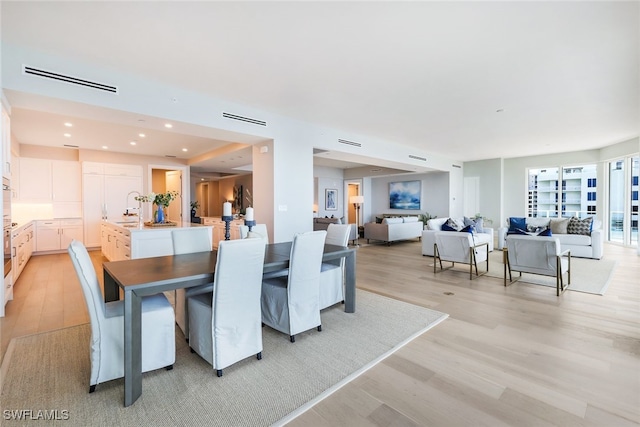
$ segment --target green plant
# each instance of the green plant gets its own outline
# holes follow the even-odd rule
[[[200,206],[199,201],[195,200],[197,201],[192,201],[190,202],[190,206],[192,210],[196,210],[199,209]]]
[[[167,208],[171,201],[172,201],[180,194],[175,191],[169,191],[165,193],[161,193],[155,194],[157,193],[152,192],[147,195],[143,196],[136,196],[134,199],[141,202],[150,202],[157,205],[161,205]]]
[[[427,212],[423,213],[425,214],[419,214],[418,217],[421,222],[423,222],[423,226],[426,226],[428,221],[428,220],[436,218],[438,216],[432,216]]]

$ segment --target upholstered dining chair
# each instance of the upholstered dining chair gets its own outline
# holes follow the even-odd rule
[[[90,354],[91,366],[89,393],[93,392],[98,384],[125,376],[124,375],[124,300],[105,303],[94,267],[85,246],[74,239],[67,248],[81,286],[90,318],[91,331]],[[175,359],[175,322],[173,308],[164,294],[142,297],[142,372],[163,368],[172,369]]]
[[[269,243],[269,237],[267,228],[265,224],[257,224],[252,227],[251,232],[253,237],[260,237],[264,239],[265,243]],[[239,225],[240,238],[243,239],[249,237],[249,227],[245,225]]]
[[[321,310],[337,303],[344,301],[344,268],[345,258],[323,262],[322,261],[321,268],[319,294],[320,308]],[[329,224],[327,230],[325,244],[330,244],[340,246],[347,246],[350,235],[352,224]]]
[[[488,248],[488,243],[482,243],[476,244],[474,240],[473,234],[465,231],[461,232],[451,231],[440,231],[435,233],[434,254],[434,273],[437,273],[437,266],[439,263],[441,271],[446,269],[443,269],[442,260],[453,263],[448,269],[452,268],[456,263],[469,264],[469,279],[473,280],[473,271],[475,267],[476,276],[480,275],[478,271],[478,263],[486,262],[486,270],[481,274],[485,274],[489,271]]]
[[[175,229],[171,231],[172,237],[173,251],[174,255],[198,252],[212,251],[212,234],[210,229],[201,227]],[[188,317],[186,301],[187,295],[194,295],[212,291],[213,283],[187,289],[176,289],[175,294],[175,310],[176,322],[184,334],[185,338],[189,340],[188,321]]]
[[[507,264],[510,283],[513,283],[512,278],[512,271],[527,273],[556,277],[556,293],[558,297],[570,284],[571,276],[571,254],[570,250],[566,250],[562,251],[559,239],[552,236],[541,236],[515,235],[506,236]],[[567,273],[567,285],[565,286],[563,280],[563,274]]]
[[[325,230],[295,234],[291,247],[288,276],[263,279],[262,288],[262,322],[272,328],[289,335],[291,343],[295,342],[295,335],[315,327],[321,332],[321,324],[319,300],[319,291],[320,273],[326,232]]]
[[[219,378],[223,373],[223,369],[250,356],[256,355],[259,361],[262,357],[261,290],[265,250],[266,246],[261,239],[248,238],[219,242],[213,288],[212,292],[187,297],[189,321],[189,344],[192,350],[212,365]]]

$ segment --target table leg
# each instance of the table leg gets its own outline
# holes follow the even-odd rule
[[[355,313],[356,297],[356,251],[352,250],[345,258],[345,312],[350,313]]]
[[[125,290],[124,303],[124,371],[125,391],[124,406],[130,406],[141,396],[142,390],[141,330],[141,305],[142,299],[135,292]]]
[[[119,293],[119,287],[111,276],[107,271],[103,271],[104,294],[104,298],[105,302],[117,301],[120,298]]]

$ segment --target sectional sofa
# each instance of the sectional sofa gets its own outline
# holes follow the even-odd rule
[[[435,233],[441,231],[444,224],[448,222],[451,219],[462,227],[467,224],[474,223],[475,231],[473,234],[474,243],[477,244],[487,243],[489,251],[494,251],[494,232],[493,228],[485,227],[481,221],[467,218],[445,218],[434,218],[427,221],[426,229],[422,231],[422,254],[428,256],[434,256]]]
[[[510,217],[507,221],[508,226],[502,227],[498,230],[498,248],[502,249],[505,245],[505,239],[508,233],[536,235],[541,233],[548,234],[559,239],[562,250],[570,249],[572,257],[601,259],[603,255],[604,234],[601,221],[592,217],[581,219],[575,218],[532,218]]]
[[[392,242],[417,238],[420,239],[422,235],[423,224],[417,216],[406,216],[402,217],[394,217],[382,218],[380,223],[375,222],[365,223],[364,228],[364,237],[367,241],[376,240],[386,242],[389,246]]]

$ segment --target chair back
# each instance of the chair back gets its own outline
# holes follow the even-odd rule
[[[173,251],[175,255],[189,253],[211,251],[212,249],[212,234],[210,229],[205,227],[192,227],[190,228],[184,228],[176,229],[171,231],[172,237]]]
[[[213,366],[227,366],[236,361],[246,357],[247,346],[255,346],[255,351],[248,351],[256,354],[262,350],[261,311],[261,293],[263,269],[266,246],[261,239],[235,239],[220,242],[218,248],[216,269],[214,275],[214,281],[212,301],[212,331],[214,343]]]
[[[472,234],[467,232],[460,232],[440,231],[435,233],[435,242],[437,246],[438,253],[441,259],[449,262],[470,263],[470,251],[474,244]],[[486,260],[486,249],[482,248],[476,255],[476,261],[482,261]]]
[[[322,258],[327,231],[321,230],[296,234],[293,240],[291,248],[287,291],[288,295],[290,325],[305,325],[311,320],[311,316],[315,317],[317,312],[317,323],[311,327],[320,324],[319,287]],[[310,328],[302,326],[301,332]],[[294,329],[290,335],[294,335],[298,332]]]
[[[265,243],[269,243],[269,237],[267,228],[265,224],[257,224],[253,226],[251,231],[252,237],[260,237],[265,240]],[[239,228],[240,234],[240,238],[243,239],[249,237],[249,228],[245,225],[240,225]]]
[[[68,247],[68,251],[81,286],[87,307],[90,319],[91,331],[90,355],[91,359],[91,383],[95,384],[99,375],[100,357],[101,333],[102,326],[105,321],[106,309],[104,299],[100,287],[97,276],[89,255],[84,245],[80,241],[72,240]]]
[[[327,233],[325,241],[325,244],[328,244],[347,247],[352,224],[329,224],[327,228]],[[345,259],[343,258],[334,260],[326,261],[327,264],[332,264],[342,266],[344,265]]]
[[[515,270],[547,275],[555,275],[557,270],[557,257],[561,252],[560,240],[552,236],[539,236],[509,235],[506,239],[510,267]]]

